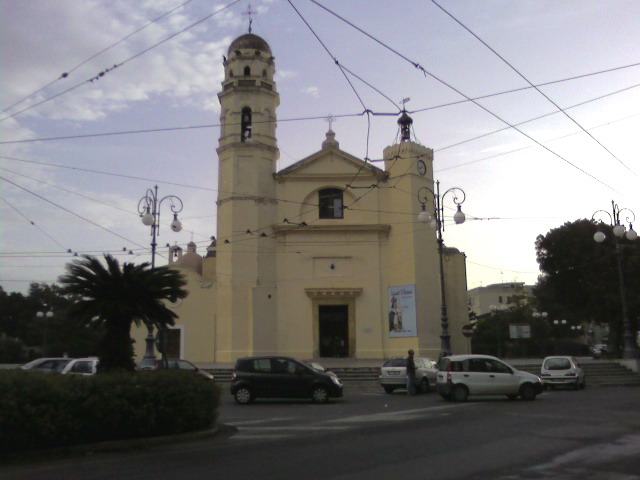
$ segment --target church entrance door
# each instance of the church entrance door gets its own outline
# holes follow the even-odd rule
[[[349,351],[348,312],[348,305],[319,305],[319,351],[321,357],[336,357],[341,358],[348,357]]]

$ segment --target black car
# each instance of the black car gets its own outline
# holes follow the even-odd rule
[[[326,403],[331,398],[341,397],[343,393],[342,383],[334,373],[326,371],[316,363],[310,363],[299,361],[289,357],[271,356],[241,358],[237,360],[232,377],[230,390],[239,404],[248,404],[258,397],[269,398],[309,398],[316,403]]]
[[[177,370],[196,374],[200,375],[209,380],[215,381],[214,377],[206,371],[200,369],[190,362],[186,360],[169,358],[167,361],[167,368],[173,370]],[[161,370],[165,368],[162,359],[155,359],[151,362],[143,363],[141,362],[138,366],[138,370]]]

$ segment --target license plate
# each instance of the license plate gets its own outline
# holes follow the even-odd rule
[[[400,375],[400,372],[396,371],[391,371],[387,373],[390,375]]]

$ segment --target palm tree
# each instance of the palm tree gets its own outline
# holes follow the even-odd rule
[[[186,297],[188,292],[182,288],[187,284],[178,271],[166,267],[150,268],[149,262],[138,265],[124,262],[121,268],[117,259],[105,253],[106,269],[97,257],[84,255],[82,260],[76,260],[66,266],[67,274],[59,278],[64,287],[64,292],[78,298],[70,310],[70,314],[88,324],[104,326],[104,334],[99,344],[98,354],[100,359],[99,368],[101,372],[121,369],[133,371],[135,367],[130,329],[133,322],[138,326],[143,322],[161,328],[175,323],[176,314],[165,306],[165,299],[172,302]]]

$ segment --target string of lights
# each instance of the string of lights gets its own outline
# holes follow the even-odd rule
[[[121,44],[136,34],[154,24],[158,22],[165,17],[168,16],[194,0],[186,0],[186,1],[157,17],[115,42],[104,48],[62,73],[56,78],[45,85],[18,100],[1,111],[0,113],[4,113],[10,110],[14,107],[38,94],[60,80],[67,79],[74,71],[101,55]]]
[[[92,83],[102,78],[109,72],[126,64],[152,50],[181,34],[200,24],[240,2],[242,0],[235,0],[225,6],[218,9],[186,27],[166,37],[162,40],[150,46],[131,56],[119,63],[115,64],[111,67],[106,68],[94,76],[79,83],[65,90],[26,107],[22,109],[0,118],[0,123],[10,119],[61,96],[78,88],[86,84]]]

